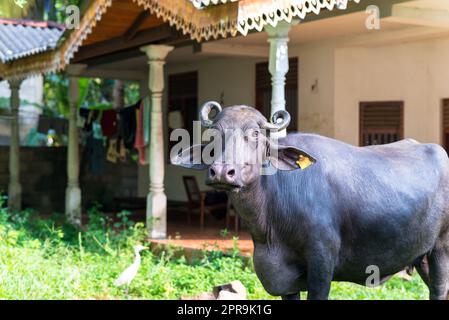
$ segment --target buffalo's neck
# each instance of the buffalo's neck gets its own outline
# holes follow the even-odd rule
[[[254,240],[260,242],[266,242],[270,234],[269,228],[267,224],[267,206],[276,204],[267,204],[267,198],[266,194],[271,191],[266,189],[266,182],[267,176],[261,176],[258,180],[249,186],[243,189],[239,192],[230,194],[231,201],[239,216],[246,224]]]

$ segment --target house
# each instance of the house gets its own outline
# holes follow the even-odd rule
[[[277,110],[286,108],[292,115],[293,121],[290,129],[317,133],[358,145],[385,143],[407,138],[449,146],[449,61],[449,4],[444,0],[358,0],[352,1],[340,0],[181,0],[100,0],[91,3],[84,12],[78,29],[67,30],[63,40],[55,50],[23,58],[0,66],[0,76],[6,79],[23,78],[33,74],[65,70],[73,80],[79,77],[97,77],[139,81],[143,96],[148,95],[151,106],[150,126],[149,167],[139,166],[139,196],[148,196],[147,216],[150,235],[154,238],[166,237],[166,200],[184,200],[186,196],[182,187],[182,176],[191,173],[168,163],[169,131],[180,124],[191,130],[190,123],[197,118],[198,106],[209,100],[216,100],[224,105],[243,104],[254,106],[268,116]],[[80,193],[78,179],[77,133],[75,128],[77,89],[75,81],[71,81],[72,112],[70,118],[66,212],[75,224],[80,222]],[[183,121],[173,124],[171,114],[182,115]],[[205,172],[196,172],[197,181],[204,182]]]
[[[8,19],[0,18],[0,43],[6,43],[0,47],[0,64],[6,64],[16,59],[48,50],[54,49],[62,32],[61,27],[47,22],[39,23],[18,19]],[[42,105],[43,99],[43,80],[42,76],[36,76],[25,79],[21,85],[20,92],[21,107],[19,112],[20,134],[21,142],[23,140],[31,128],[37,126],[38,118],[42,111],[37,105]],[[9,84],[5,81],[0,83],[0,145],[9,145],[10,135],[10,122],[7,116],[9,105],[9,99],[11,92]],[[23,37],[28,40],[24,42]]]

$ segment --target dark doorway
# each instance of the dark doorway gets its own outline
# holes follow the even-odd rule
[[[190,135],[191,139],[193,139],[193,121],[197,120],[198,96],[198,76],[197,72],[190,72],[186,73],[174,74],[168,77],[168,115],[167,119],[168,137],[168,153],[171,149],[178,141],[170,141],[170,135],[173,130],[179,128],[183,128],[187,129]]]
[[[292,119],[288,129],[290,131],[298,131],[298,58],[291,58],[289,61],[289,70],[286,76],[285,94],[286,106],[287,111],[290,113]],[[272,90],[271,83],[271,74],[269,73],[268,62],[256,64],[256,107],[269,121],[270,118]]]
[[[401,101],[395,101],[391,102],[360,102],[360,135],[359,142],[360,146],[374,145],[391,143],[403,139],[403,109],[404,103]]]

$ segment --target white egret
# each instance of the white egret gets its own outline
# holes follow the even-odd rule
[[[140,253],[143,249],[144,250],[149,248],[141,245],[137,245],[134,247],[135,257],[133,264],[123,271],[119,277],[115,280],[114,285],[120,287],[126,284],[126,288],[125,292],[127,296],[128,295],[128,291],[130,284],[135,277],[136,276],[141,264],[141,260]]]

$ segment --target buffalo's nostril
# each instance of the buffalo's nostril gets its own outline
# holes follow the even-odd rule
[[[227,174],[229,177],[233,177],[235,175],[235,171],[236,170],[232,169],[228,171]]]
[[[212,168],[210,168],[209,171],[211,177],[214,177],[216,174],[215,170]]]

